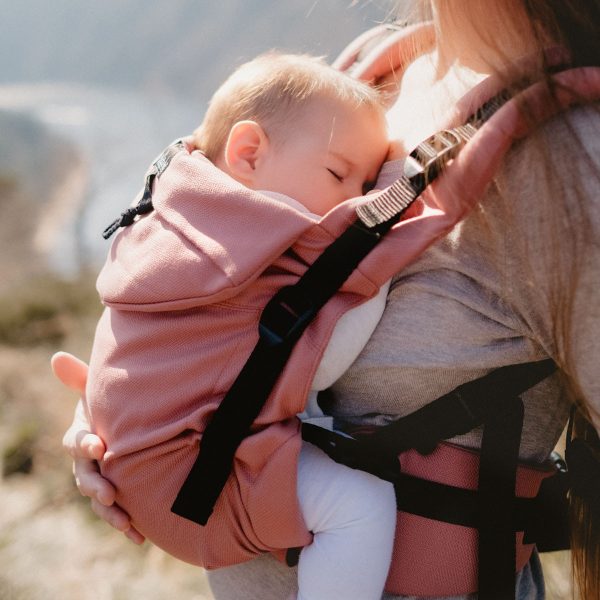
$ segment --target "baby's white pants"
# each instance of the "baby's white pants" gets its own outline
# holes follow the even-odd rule
[[[303,443],[298,466],[298,495],[303,517],[307,527],[314,535],[313,542],[301,551],[298,569],[298,600],[380,600],[390,564],[396,523],[396,503],[392,484],[367,473],[338,464],[317,448],[308,443]]]

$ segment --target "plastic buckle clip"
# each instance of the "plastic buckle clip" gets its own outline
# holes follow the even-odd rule
[[[366,434],[359,437],[354,437],[335,431],[331,431],[309,423],[302,423],[302,430],[303,439],[317,446],[327,454],[334,461],[352,468],[367,472],[392,483],[397,481],[401,471],[399,461],[396,452],[390,452],[378,446],[377,441],[372,439],[370,434]]]
[[[411,183],[417,192],[421,193],[429,183],[435,179],[444,165],[457,155],[465,140],[455,130],[441,130],[421,143],[407,156],[404,167],[404,175],[410,179]]]
[[[308,299],[300,295],[297,289],[292,286],[286,286],[278,291],[271,299],[263,310],[259,323],[259,338],[270,347],[278,346],[289,340],[295,340],[304,330],[316,313],[316,309]]]

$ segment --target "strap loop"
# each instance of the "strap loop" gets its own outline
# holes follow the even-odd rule
[[[182,140],[178,140],[169,146],[155,159],[146,175],[143,194],[136,206],[129,208],[125,211],[107,227],[103,231],[102,235],[104,239],[110,238],[119,228],[129,226],[133,224],[136,217],[149,213],[153,210],[152,197],[152,188],[156,177],[160,177],[170,163],[173,157],[180,151],[184,149],[184,145]]]
[[[119,223],[120,227],[129,226],[134,220],[138,213],[136,208],[131,208],[123,212],[120,219]]]
[[[454,129],[439,131],[418,145],[407,157],[404,168],[404,172],[419,193],[438,175],[442,167],[451,159],[455,157],[466,140]]]

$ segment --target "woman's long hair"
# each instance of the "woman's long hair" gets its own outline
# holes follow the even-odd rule
[[[572,345],[574,324],[573,298],[578,282],[577,258],[582,256],[591,240],[592,232],[584,226],[589,222],[585,215],[590,209],[590,201],[580,190],[578,207],[554,207],[554,219],[583,226],[583,230],[573,231],[561,239],[573,258],[573,263],[567,273],[557,274],[553,287],[555,291],[551,304],[553,311],[555,346],[560,349],[558,357],[568,382],[572,399],[579,405],[581,418],[575,420],[574,434],[593,442],[597,437],[590,427],[584,396],[576,382],[568,375],[576,372]],[[600,2],[596,0],[523,0],[523,6],[528,16],[540,50],[549,40],[567,49],[572,66],[600,66]],[[571,494],[570,501],[571,545],[574,578],[582,598],[586,600],[600,600],[600,507],[594,498]],[[583,146],[575,147],[574,160],[584,161],[588,160]],[[600,175],[588,159],[590,168],[588,172],[600,185]],[[549,66],[543,62],[543,75],[552,90]],[[575,209],[580,213],[578,219],[568,212]]]
[[[589,225],[591,208],[590,189],[600,190],[600,173],[596,162],[586,149],[568,117],[564,122],[566,143],[579,170],[593,184],[584,191],[582,183],[575,175],[569,183],[569,194],[576,197],[576,202],[561,202],[561,197],[567,195],[565,171],[566,165],[558,163],[551,145],[537,144],[528,160],[536,177],[543,177],[553,191],[552,198],[541,198],[543,215],[547,216],[544,226],[549,245],[543,264],[552,292],[547,300],[553,323],[552,344],[555,350],[554,358],[561,368],[570,398],[579,406],[582,419],[576,420],[574,433],[589,439],[598,437],[590,427],[585,395],[580,389],[574,376],[577,372],[573,342],[577,324],[574,310],[575,292],[580,281],[581,261],[590,245],[598,244]],[[543,80],[551,91],[556,92],[556,86],[552,78],[552,67],[544,50],[550,46],[559,46],[567,50],[569,66],[600,66],[600,0],[500,0],[496,2],[461,0],[436,0],[443,32],[444,19],[450,19],[457,23],[467,23],[466,35],[476,35],[482,58],[486,58],[485,53],[491,48],[496,56],[503,57],[503,49],[494,38],[498,30],[505,28],[514,41],[526,37],[537,56],[537,68],[527,74],[528,81]],[[584,600],[600,600],[600,503],[588,498],[571,495],[571,546],[574,580]],[[494,31],[477,28],[478,19],[485,17],[484,12],[493,11],[496,25]],[[504,71],[500,67],[498,73],[509,84],[511,67]],[[600,135],[600,118],[593,118],[594,135]],[[430,8],[428,0],[420,0],[426,12]],[[523,104],[522,109],[527,117],[528,107]],[[558,269],[556,265],[564,265],[567,259],[567,267]]]

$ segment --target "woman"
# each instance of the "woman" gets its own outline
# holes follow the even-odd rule
[[[548,379],[524,395],[525,419],[520,458],[541,463],[551,452],[567,421],[571,398],[577,398],[596,428],[600,430],[600,380],[596,365],[600,350],[600,245],[600,116],[597,106],[584,106],[552,120],[513,148],[496,180],[479,207],[394,281],[383,319],[359,359],[335,385],[329,410],[341,422],[377,425],[417,409],[464,382],[504,365],[552,357],[564,376]],[[592,65],[600,59],[600,3],[596,0],[431,0],[435,42],[426,32],[416,57],[400,69],[406,57],[394,46],[376,50],[355,67],[357,74],[377,83],[387,82],[395,93],[388,118],[398,158],[446,124],[459,100],[473,87],[493,74],[509,85],[546,78],[552,66],[543,50],[558,45],[569,51],[573,65]],[[92,497],[92,506],[96,513],[138,543],[143,539],[113,502],[114,492],[109,483],[99,477],[91,460],[103,455],[102,441],[88,433],[84,416],[79,413],[65,437],[65,445],[74,457],[76,478],[81,492]],[[292,590],[296,574],[267,556],[210,574],[215,598],[283,598]],[[536,554],[517,577],[517,598],[542,598],[545,592]],[[576,563],[583,597],[599,597],[598,547],[586,549],[593,561]],[[479,447],[479,430],[452,440],[465,447]],[[73,385],[80,388],[85,376],[85,365],[70,370]],[[588,539],[597,544],[592,523],[587,521]]]

